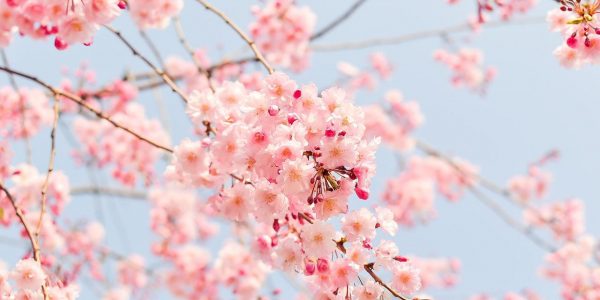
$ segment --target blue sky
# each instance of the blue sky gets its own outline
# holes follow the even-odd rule
[[[551,53],[562,40],[558,34],[549,32],[544,22],[508,26],[486,29],[479,35],[453,34],[454,44],[480,48],[485,54],[485,63],[498,67],[498,75],[484,97],[450,86],[448,69],[431,59],[434,49],[449,46],[440,38],[431,38],[399,44],[360,50],[314,53],[311,69],[293,77],[302,82],[313,82],[322,87],[337,80],[336,64],[342,59],[358,66],[366,65],[369,54],[374,51],[384,52],[397,68],[393,77],[373,93],[359,93],[356,102],[364,104],[379,100],[388,88],[400,89],[407,98],[418,101],[426,118],[425,124],[416,132],[416,136],[443,151],[466,159],[479,166],[485,177],[503,185],[511,175],[525,172],[528,164],[551,149],[560,149],[561,159],[548,167],[555,174],[548,198],[551,202],[577,196],[585,201],[588,214],[588,231],[596,236],[600,231],[600,221],[591,214],[600,211],[598,175],[600,168],[600,144],[597,134],[600,130],[600,105],[595,90],[600,73],[597,67],[589,66],[577,71],[561,68]],[[395,237],[402,252],[425,256],[461,257],[463,264],[459,286],[451,290],[432,292],[440,299],[464,299],[475,292],[488,292],[495,296],[528,287],[538,292],[546,299],[559,299],[557,285],[539,277],[537,270],[542,265],[544,252],[505,224],[475,198],[467,196],[457,203],[449,203],[440,198],[437,202],[439,217],[426,226],[402,231]],[[369,0],[356,14],[318,42],[333,43],[399,35],[460,24],[475,10],[473,1],[465,1],[457,6],[450,6],[441,0],[401,1]],[[59,84],[61,67],[75,68],[83,61],[88,61],[102,83],[123,74],[123,70],[148,70],[111,34],[102,29],[92,47],[75,46],[63,52],[54,51],[51,40],[41,42],[17,38],[6,51],[14,68],[34,74],[53,84]],[[147,205],[137,201],[99,197],[77,197],[66,210],[69,216],[100,218],[107,227],[107,241],[110,247],[121,252],[140,252],[147,255],[152,236],[148,231]],[[181,20],[192,45],[205,48],[215,61],[223,54],[244,49],[244,43],[224,24],[193,1],[188,0]],[[90,183],[87,172],[75,165],[68,155],[70,146],[59,130],[57,167],[71,176],[73,187]],[[298,1],[312,7],[318,15],[318,29],[342,12],[351,2],[339,1]],[[249,7],[257,1],[212,1],[239,24],[244,26],[250,23]],[[172,27],[166,30],[149,32],[164,56],[186,54],[177,41]],[[379,168],[374,190],[375,197],[388,177],[398,174],[394,155],[382,149],[378,157]],[[188,123],[181,121],[181,106],[170,105],[171,131],[176,142],[189,133]],[[145,53],[151,55],[126,15],[113,24]],[[47,162],[48,135],[44,132],[34,142],[34,162],[39,169],[45,169]],[[21,253],[18,248],[1,246],[0,255],[7,262],[14,262]],[[543,0],[528,16],[541,17],[556,3],[549,0]],[[148,113],[157,117],[152,93],[143,93],[139,100],[148,106]],[[167,104],[180,100],[167,90],[160,91]],[[23,161],[22,144],[16,144],[17,161]],[[83,299],[93,299],[98,296],[86,290]],[[106,175],[97,175],[100,182],[111,182]],[[13,231],[4,231],[0,236],[15,236]],[[0,85],[8,84],[6,77],[0,75]],[[499,203],[505,203],[505,199],[497,198]]]

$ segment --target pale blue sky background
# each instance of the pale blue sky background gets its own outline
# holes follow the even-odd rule
[[[302,82],[314,81],[321,87],[337,80],[336,63],[342,59],[363,67],[372,51],[384,52],[396,66],[396,73],[383,87],[400,89],[408,98],[419,101],[427,122],[416,133],[417,137],[448,153],[460,156],[481,167],[482,175],[502,184],[512,175],[525,172],[528,164],[555,147],[561,151],[561,159],[548,168],[556,174],[548,198],[555,201],[577,196],[584,200],[588,209],[588,230],[595,235],[600,234],[598,172],[600,165],[599,118],[600,105],[596,92],[600,70],[596,67],[587,67],[579,71],[567,70],[559,66],[551,53],[562,40],[557,34],[549,32],[545,23],[509,26],[486,30],[468,44],[484,51],[486,64],[498,67],[499,73],[485,97],[451,87],[449,82],[450,74],[446,67],[433,61],[432,54],[435,49],[446,45],[438,37],[396,45],[357,50],[313,54],[312,68],[295,78]],[[543,295],[545,299],[559,299],[557,285],[537,276],[544,252],[505,224],[473,197],[467,196],[454,205],[438,198],[439,218],[427,225],[408,231],[402,229],[396,238],[402,252],[425,256],[446,256],[462,258],[463,264],[460,284],[452,290],[432,292],[439,299],[464,299],[476,292],[488,292],[495,296],[529,287]],[[369,0],[354,16],[318,43],[360,40],[367,38],[392,36],[462,23],[475,9],[473,1],[464,0],[460,6],[449,6],[442,0],[399,1],[385,0]],[[112,35],[103,29],[97,36],[93,47],[75,46],[64,52],[55,51],[51,41],[37,42],[16,38],[7,53],[14,68],[32,73],[54,84],[59,82],[61,67],[75,68],[85,59],[98,74],[98,82],[102,83],[122,74],[125,69],[148,70]],[[147,204],[135,201],[94,197],[80,197],[73,200],[67,211],[69,216],[101,217],[107,227],[109,247],[121,252],[140,252],[147,255],[152,236],[148,231]],[[223,23],[193,1],[188,0],[182,18],[187,35],[194,46],[206,48],[214,59],[243,47],[243,42]],[[84,169],[75,167],[67,153],[71,150],[59,131],[57,167],[69,173],[74,187],[90,182]],[[318,29],[345,10],[352,1],[298,1],[312,7],[318,15]],[[237,0],[233,1],[214,1],[214,5],[222,9],[241,25],[246,26],[250,21],[249,6],[257,1]],[[176,54],[186,57],[176,39],[173,27],[161,32],[151,30],[150,35],[159,46],[163,55]],[[161,93],[171,105],[172,137],[176,142],[189,132],[186,122],[177,119],[181,112],[180,100],[165,90]],[[395,159],[388,151],[381,151],[374,195],[380,191],[385,178],[397,174]],[[125,15],[113,24],[150,57],[149,51]],[[43,133],[34,143],[34,162],[40,170],[47,166],[48,134]],[[17,248],[1,244],[0,258],[12,264],[21,253]],[[540,0],[540,5],[528,16],[543,16],[555,3],[549,0]],[[357,102],[366,103],[380,99],[385,89],[380,89],[375,93],[360,93]],[[141,94],[140,101],[153,107],[152,93]],[[83,299],[98,298],[92,290],[85,290]],[[460,45],[463,35],[451,35]],[[14,236],[14,232],[4,230],[1,236]],[[6,76],[0,76],[0,84],[7,84]],[[23,150],[22,145],[15,145],[15,153]],[[108,182],[108,176],[99,176],[101,182]],[[22,161],[23,155],[18,153],[16,161]],[[157,116],[153,108],[148,113]],[[283,283],[287,295],[290,289]]]

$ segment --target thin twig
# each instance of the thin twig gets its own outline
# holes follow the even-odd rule
[[[0,188],[5,194],[12,206],[15,211],[17,217],[24,228],[31,245],[34,260],[41,266],[40,249],[39,245],[33,234],[33,232],[28,225],[22,210],[18,206],[14,198],[5,186],[0,182]],[[46,283],[43,283],[41,287],[44,299],[47,300],[49,299],[47,294],[46,287]]]
[[[262,54],[258,49],[254,41],[249,38],[229,17],[206,1],[204,0],[195,0],[199,3],[204,6],[207,10],[211,11],[221,18],[224,22],[228,25],[246,42],[253,52],[256,58],[265,68],[271,75],[274,71],[272,67],[271,67]]]
[[[171,153],[174,151],[166,146],[163,146],[144,137],[132,130],[127,127],[116,122],[109,117],[105,115],[100,111],[87,104],[84,100],[77,96],[68,92],[55,88],[49,84],[31,75],[5,67],[0,67],[0,71],[2,71],[19,76],[34,82],[42,86],[52,93],[56,97],[61,96],[66,98],[76,103],[80,106],[97,116],[98,118],[103,119],[107,121],[115,127],[119,128],[125,131],[139,139],[155,147]]]
[[[171,89],[175,93],[186,103],[190,102],[187,97],[180,89],[177,85],[164,70],[162,70],[154,65],[150,60],[144,56],[123,36],[121,32],[107,25],[103,26],[114,34],[132,51],[133,55],[138,57],[156,73]]]
[[[554,246],[537,235],[529,228],[516,220],[500,206],[482,192],[475,186],[469,185],[467,188],[473,195],[495,213],[510,226],[524,235],[538,246],[547,251],[552,252],[556,250]],[[508,198],[512,202],[519,203],[512,197],[511,193],[479,175],[465,172],[453,159],[445,155],[441,152],[426,144],[417,140],[416,143],[417,148],[429,155],[440,159],[456,170],[458,174],[466,181],[473,180],[479,183],[482,187],[487,188],[493,192],[497,193],[502,196]]]
[[[473,186],[468,188],[471,193],[479,200],[490,209],[503,220],[503,221],[516,230],[520,232],[531,241],[541,248],[549,252],[555,252],[556,250],[555,246],[552,245],[537,235],[529,228],[516,220],[508,213],[500,207],[497,203],[487,196],[477,188]]]
[[[123,189],[110,187],[88,186],[77,187],[71,188],[70,194],[73,196],[85,195],[88,194],[99,195],[103,195],[127,198],[136,199],[140,199],[144,200],[147,199],[147,193],[143,191],[134,190],[128,189]]]
[[[139,30],[139,32],[142,38],[148,46],[153,54],[157,60],[159,65],[160,65],[163,70],[165,69],[164,62],[160,53],[157,46],[156,46],[152,40],[144,30]]]
[[[315,40],[320,38],[335,28],[348,18],[355,12],[356,12],[358,8],[366,2],[366,0],[357,0],[353,5],[348,8],[345,12],[322,29],[313,34],[310,38],[311,41]]]
[[[59,116],[59,101],[54,96],[54,104],[53,106],[54,116],[52,128],[50,134],[50,154],[47,172],[41,191],[41,209],[38,221],[35,232],[35,236],[39,243],[39,236],[44,215],[46,213],[47,193],[49,181],[51,176],[54,171],[54,165],[56,153],[56,133],[58,124]]]
[[[212,73],[206,69],[202,67],[195,54],[194,50],[187,40],[180,18],[176,16],[173,20],[174,27],[179,41],[182,46],[186,51],[196,66],[198,71],[206,77],[209,88],[214,92],[216,92],[212,84],[211,79]]]
[[[472,30],[472,26],[468,23],[464,23],[454,26],[441,28],[439,29],[427,30],[401,35],[394,37],[385,37],[369,39],[358,41],[329,44],[313,45],[310,49],[321,52],[347,50],[360,49],[385,45],[394,45],[406,42],[434,37],[442,36],[454,33]],[[517,19],[510,22],[500,20],[486,23],[481,26],[489,28],[501,27],[507,25],[538,24],[544,22],[545,18],[543,17],[533,17],[529,18]]]
[[[408,299],[404,297],[397,292],[385,283],[374,271],[373,266],[374,268],[374,263],[368,263],[370,264],[366,264],[363,266],[365,270],[375,281],[376,282],[388,290],[393,296],[402,300],[408,300]]]

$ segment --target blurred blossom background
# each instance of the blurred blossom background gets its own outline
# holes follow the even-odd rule
[[[600,69],[588,66],[576,71],[561,67],[551,52],[562,40],[560,36],[550,32],[544,19],[547,11],[557,6],[554,1],[540,0],[538,6],[525,16],[519,15],[510,23],[483,27],[480,34],[463,31],[390,45],[332,51],[314,51],[308,71],[289,75],[301,83],[314,82],[320,87],[331,86],[341,77],[337,64],[346,62],[360,68],[369,65],[369,55],[376,51],[385,54],[394,66],[394,73],[372,92],[359,91],[355,100],[359,104],[381,102],[388,89],[399,89],[406,99],[419,102],[426,122],[416,131],[415,136],[447,154],[459,156],[478,166],[485,177],[503,186],[512,175],[526,173],[528,165],[554,149],[560,151],[560,158],[544,167],[554,175],[547,198],[552,201],[576,197],[583,200],[588,214],[599,213],[600,127],[600,100],[595,92]],[[546,253],[521,234],[508,226],[493,212],[469,193],[454,204],[438,196],[436,202],[438,216],[428,224],[401,229],[394,238],[402,253],[430,257],[455,257],[461,259],[460,281],[454,289],[430,291],[436,299],[465,299],[474,294],[484,292],[499,297],[506,292],[529,288],[539,293],[543,299],[559,299],[559,285],[538,276]],[[464,1],[451,7],[443,0],[402,1],[369,0],[349,19],[314,45],[326,45],[383,37],[391,37],[462,25],[476,10],[474,1]],[[106,30],[99,30],[92,47],[74,46],[65,51],[55,51],[52,40],[38,41],[16,37],[6,52],[13,67],[34,74],[56,86],[67,69],[72,74],[83,62],[96,72],[98,85],[107,82],[127,70],[140,71],[148,69]],[[93,217],[106,226],[107,245],[119,253],[137,252],[148,258],[153,235],[149,230],[148,204],[142,201],[98,196],[76,196],[66,210],[66,216]],[[195,47],[204,48],[214,62],[224,56],[237,57],[250,54],[245,44],[224,23],[192,1],[186,1],[181,19],[190,43]],[[450,81],[451,71],[432,57],[438,48],[453,51],[463,47],[480,48],[484,55],[484,65],[496,67],[497,75],[483,94],[453,87]],[[191,133],[188,119],[180,117],[184,110],[179,99],[166,88],[140,94],[149,116],[160,117],[154,101],[158,97],[168,109],[168,129],[175,144]],[[110,185],[112,178],[100,172],[91,175],[66,154],[72,151],[68,138],[59,126],[56,168],[70,174],[71,187],[85,186],[93,182]],[[379,197],[387,179],[398,174],[406,161],[383,147],[378,154],[378,172],[372,189],[371,202]],[[350,5],[350,1],[307,1],[297,1],[311,7],[318,16],[317,29],[321,28]],[[252,20],[250,6],[260,2],[247,0],[225,1],[214,0],[214,4],[245,28]],[[175,56],[187,57],[171,27],[164,31],[148,30],[164,57]],[[3,231],[0,235],[0,255],[4,261],[16,261],[26,246],[25,241],[16,243],[8,237],[16,232]],[[153,57],[130,19],[121,17],[112,24],[149,57]],[[44,131],[33,140],[34,164],[41,170],[46,169],[48,136]],[[282,275],[271,275],[266,289],[275,286],[283,288],[282,300],[293,294],[295,288]],[[82,299],[95,299],[99,297],[93,283],[82,281]],[[600,219],[589,215],[586,221],[589,233],[600,235]],[[24,161],[25,146],[13,145],[15,156],[13,161]],[[519,214],[505,199],[495,198],[509,211]],[[225,233],[212,242],[215,248],[227,238]],[[8,85],[8,77],[0,73],[0,85]],[[18,80],[21,86],[32,86],[29,82]],[[358,201],[351,201],[352,205],[369,205]],[[249,68],[262,68],[258,64]]]

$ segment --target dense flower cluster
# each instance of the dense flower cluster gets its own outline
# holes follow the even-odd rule
[[[109,23],[120,14],[120,11],[126,7],[126,1],[118,0],[94,0],[82,2],[71,0],[50,0],[46,1],[32,0],[9,0],[0,2],[0,47],[5,47],[9,44],[14,31],[34,39],[40,39],[55,35],[55,46],[61,50],[72,44],[91,44],[95,33],[101,26]]]
[[[112,165],[112,176],[123,184],[131,186],[135,185],[137,179],[141,176],[144,183],[148,185],[152,182],[154,174],[154,165],[160,158],[160,150],[122,130],[116,128],[105,120],[95,120],[79,117],[74,120],[75,128],[75,134],[84,148],[75,155],[85,164],[89,163],[101,166]],[[112,119],[162,145],[169,145],[169,138],[159,121],[146,119],[142,105],[134,103],[126,104],[122,110],[112,116]]]
[[[578,68],[586,64],[596,64],[600,62],[600,23],[598,20],[598,14],[600,6],[600,1],[595,0],[592,2],[586,0],[584,1],[561,1],[561,7],[553,10],[548,13],[547,18],[551,30],[561,33],[566,41],[553,52],[563,66],[571,68]]]
[[[32,218],[38,216],[39,202],[43,184],[46,178],[46,174],[40,174],[36,168],[30,165],[22,164],[10,169],[10,174],[9,179],[15,184],[9,189],[11,193],[17,200],[20,207],[27,212],[31,212]],[[47,188],[48,204],[51,212],[55,215],[59,215],[67,203],[70,202],[70,187],[68,179],[62,172],[56,171],[49,179],[49,183]],[[0,224],[7,226],[18,221],[6,195],[0,192],[0,207],[4,212],[0,217]]]
[[[199,128],[206,125],[208,134],[215,133],[199,141],[185,140],[175,148],[175,157],[169,171],[169,177],[191,186],[211,188],[222,186],[232,175],[237,178],[236,183],[210,199],[216,209],[229,219],[242,220],[253,214],[261,222],[270,223],[291,213],[316,213],[318,218],[324,219],[346,212],[348,198],[353,191],[362,199],[368,198],[370,182],[375,170],[374,153],[378,143],[377,139],[365,140],[364,112],[350,102],[343,90],[334,88],[323,91],[319,97],[313,85],[297,87],[296,83],[283,74],[277,73],[266,78],[266,85],[257,91],[249,91],[241,83],[227,82],[214,93],[207,91],[198,94],[189,102],[188,113]]]
[[[269,61],[278,65],[297,71],[301,71],[307,67],[309,62],[309,44],[316,22],[316,16],[308,6],[300,7],[292,0],[271,0],[263,7],[254,6],[252,10],[256,20],[250,26],[250,33],[257,44],[260,50],[264,52]]]
[[[567,243],[555,252],[551,253],[546,256],[546,265],[542,270],[543,275],[560,283],[562,288],[561,295],[564,299],[575,300],[590,300],[597,299],[600,294],[599,269],[594,266],[600,257],[598,257],[597,240],[587,235],[583,235],[576,240]]]
[[[531,208],[525,211],[524,216],[526,222],[532,226],[547,227],[552,231],[555,240],[562,241],[572,241],[574,240],[585,232],[584,219],[584,206],[580,199],[571,199],[567,201],[558,202],[539,208]]]
[[[178,38],[192,59],[169,57],[150,73],[128,73],[97,88],[96,74],[84,65],[75,72],[75,80],[65,79],[57,86],[10,70],[6,61],[1,68],[19,81],[0,90],[0,226],[17,232],[28,241],[27,248],[11,269],[0,260],[0,299],[71,300],[79,296],[78,282],[86,278],[103,284],[96,296],[106,300],[146,299],[157,291],[179,299],[268,299],[283,294],[279,286],[270,287],[270,276],[279,271],[303,286],[296,299],[344,299],[373,300],[389,298],[434,299],[424,293],[431,289],[452,287],[458,283],[461,262],[454,258],[428,258],[405,254],[393,240],[400,228],[430,221],[437,214],[434,203],[437,193],[455,203],[468,189],[476,196],[489,193],[511,202],[519,211],[515,220],[499,206],[495,211],[511,225],[548,251],[541,275],[559,283],[563,300],[596,300],[600,298],[600,243],[586,232],[583,201],[576,199],[543,204],[552,176],[541,167],[557,155],[554,151],[530,166],[525,174],[512,176],[505,186],[497,186],[479,175],[479,169],[466,161],[447,156],[412,137],[425,120],[418,102],[406,100],[400,91],[391,88],[383,95],[384,102],[358,106],[353,100],[390,78],[395,68],[382,52],[373,53],[364,69],[342,60],[337,65],[340,76],[335,87],[321,90],[314,84],[301,85],[283,73],[249,72],[246,67],[258,62],[301,73],[310,63],[311,42],[328,30],[315,33],[316,17],[311,9],[292,0],[270,0],[252,8],[254,20],[244,31],[216,8],[201,2],[242,36],[246,30],[253,41],[244,38],[257,56],[212,61],[206,48],[192,48],[178,30]],[[184,0],[0,0],[0,47],[7,47],[15,34],[35,39],[53,38],[55,47],[61,51],[74,44],[91,45],[96,31],[127,9],[138,30],[163,29],[182,12]],[[149,245],[151,257],[141,256],[145,251],[123,253],[109,247],[103,221],[71,219],[64,211],[72,196],[89,192],[143,199],[154,240]],[[600,26],[598,15],[600,0],[561,0],[559,8],[547,14],[552,30],[562,33],[566,42],[555,51],[562,65],[575,67],[600,61]],[[75,188],[53,159],[41,172],[30,163],[13,162],[23,156],[19,147],[54,126],[53,99],[57,105],[61,124],[80,144],[72,154],[76,161],[92,174],[108,170],[110,187],[94,185]],[[194,134],[178,140],[174,149],[162,123],[148,116],[138,98],[166,83],[175,92],[180,85]],[[484,94],[497,71],[484,65],[481,51],[462,47],[455,53],[437,50],[433,58],[451,68],[451,84]],[[475,31],[496,11],[504,21],[533,8],[535,0],[476,0],[478,16],[469,23]],[[399,158],[400,173],[386,182],[380,201],[372,202],[371,187],[376,168],[375,155],[382,143]],[[505,293],[503,300],[541,300],[535,292]],[[358,1],[330,25],[335,27],[362,4]],[[22,78],[42,85],[46,90],[18,87]],[[132,51],[146,62],[151,61],[122,38]],[[489,300],[493,297],[482,293],[469,299]],[[58,128],[52,128],[53,146]],[[412,154],[412,150],[422,151],[425,155]]]
[[[0,260],[0,297],[3,299],[43,299],[43,295],[40,288],[48,276],[38,263],[32,259],[28,258],[19,261],[12,270],[8,271]],[[53,286],[48,288],[47,294],[50,299],[60,299],[71,300],[76,299],[79,295],[79,289],[75,284],[64,287]]]

